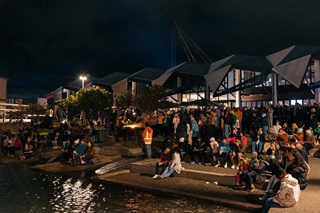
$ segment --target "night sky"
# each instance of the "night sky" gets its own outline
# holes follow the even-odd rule
[[[88,73],[97,77],[103,77],[113,72],[134,73],[146,67],[170,68],[172,63],[172,22],[175,21],[204,52],[214,61],[235,53],[263,56],[296,44],[320,46],[320,1],[316,0],[303,1],[299,0],[270,0],[266,1],[248,0],[119,0],[115,1],[103,0],[0,0],[0,57],[0,76],[9,77],[7,98],[28,98],[44,97],[50,92],[78,78],[80,73]],[[177,43],[177,64],[187,59],[182,52],[180,43]]]

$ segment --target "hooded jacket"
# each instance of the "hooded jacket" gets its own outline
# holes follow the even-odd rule
[[[257,152],[252,152],[252,157],[249,163],[249,171],[254,171],[259,172],[259,164],[260,166],[259,162],[258,157],[257,159],[258,155]]]

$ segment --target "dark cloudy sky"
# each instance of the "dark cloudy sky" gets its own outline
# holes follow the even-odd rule
[[[99,77],[103,77],[115,71],[133,73],[148,66],[167,69],[171,67],[172,49],[172,23],[174,19],[178,24],[209,57],[214,61],[235,53],[255,55],[266,55],[295,44],[310,45],[320,45],[320,1],[316,0],[303,1],[299,0],[269,0],[265,1],[251,0],[119,0],[115,1],[103,0],[0,0],[0,75],[9,78],[8,85],[8,97],[27,98],[44,96],[48,93],[78,78],[79,74],[83,72]],[[177,63],[185,61],[180,44],[178,47]]]

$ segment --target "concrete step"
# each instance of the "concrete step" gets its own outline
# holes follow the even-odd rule
[[[317,147],[310,150],[309,151],[309,156],[314,157],[320,157],[319,154],[319,146],[317,146]]]
[[[143,151],[142,153],[142,148],[130,148],[119,146],[118,147],[114,146],[103,146],[99,147],[99,154],[106,155],[114,155],[127,156],[134,157],[144,155]]]
[[[174,173],[174,176],[194,179],[217,183],[220,185],[231,186],[231,187],[235,186],[236,180],[236,176],[237,170],[228,168],[227,169],[219,167],[218,168],[211,166],[198,165],[194,164],[186,163],[182,163],[182,165],[185,169],[181,171],[181,174]],[[130,171],[134,173],[138,173],[149,174],[153,175],[155,172],[155,166],[158,159],[152,159],[131,163],[130,167]]]

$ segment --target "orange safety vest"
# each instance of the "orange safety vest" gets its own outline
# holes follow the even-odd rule
[[[152,142],[153,131],[151,127],[146,127],[143,132],[142,134],[142,138],[143,138],[145,144],[151,144]]]

